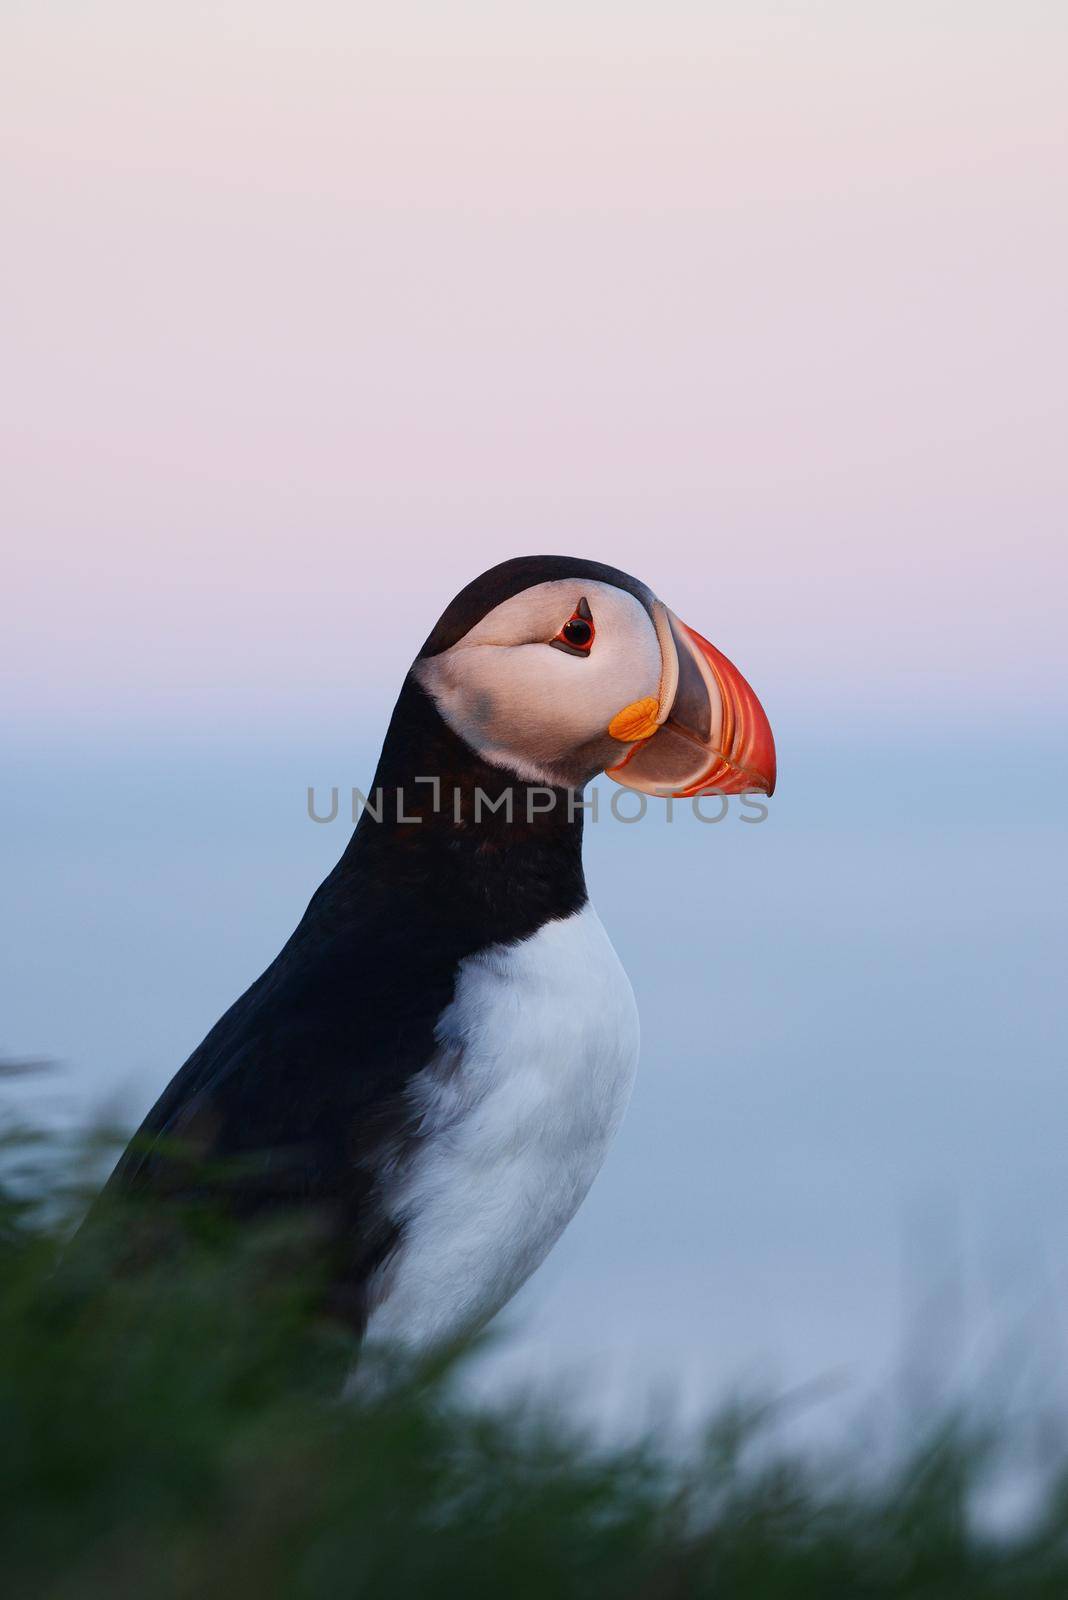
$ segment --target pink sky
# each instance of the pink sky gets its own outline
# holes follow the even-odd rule
[[[41,2],[5,14],[3,342],[5,629],[15,687],[7,708],[24,721],[289,714],[379,703],[378,680],[392,688],[442,605],[462,582],[495,559],[535,549],[587,553],[634,571],[738,661],[767,699],[856,707],[945,701],[991,718],[1064,692],[1066,193],[1068,13],[1055,3],[497,5],[232,4],[161,9],[101,0],[77,10]]]

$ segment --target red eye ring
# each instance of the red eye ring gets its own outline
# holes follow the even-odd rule
[[[587,599],[581,597],[572,615],[550,642],[551,646],[567,653],[585,658],[589,656],[596,636],[596,631]]]

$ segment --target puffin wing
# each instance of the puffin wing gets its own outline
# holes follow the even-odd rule
[[[418,1115],[404,1090],[437,1052],[435,1028],[454,991],[456,963],[432,941],[411,942],[346,926],[331,928],[310,914],[273,964],[218,1022],[172,1080],[123,1154],[106,1188],[110,1195],[177,1201],[207,1198],[240,1219],[286,1214],[306,1219],[329,1252],[328,1275],[336,1301],[352,1320],[362,1325],[366,1280],[396,1242],[396,1228],[380,1207],[375,1175],[400,1160],[418,1132]]]

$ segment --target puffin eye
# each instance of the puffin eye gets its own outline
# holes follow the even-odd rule
[[[589,656],[595,637],[595,627],[587,600],[583,596],[579,601],[572,615],[550,642],[551,646],[567,653],[585,658]]]

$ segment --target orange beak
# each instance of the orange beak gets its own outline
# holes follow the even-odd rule
[[[606,769],[609,776],[626,787],[659,796],[687,797],[710,792],[727,795],[760,792],[771,795],[775,787],[776,765],[774,741],[768,719],[752,688],[734,665],[708,641],[658,602],[653,609],[663,660],[661,691],[656,713],[639,726],[645,736],[635,739],[617,764]],[[610,731],[622,740],[630,730],[620,716]]]

